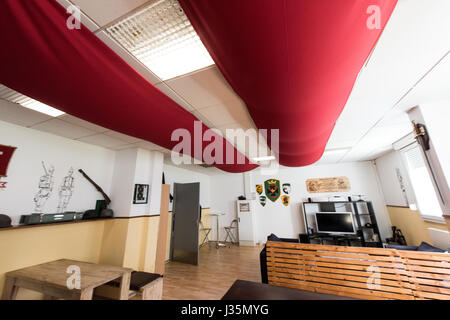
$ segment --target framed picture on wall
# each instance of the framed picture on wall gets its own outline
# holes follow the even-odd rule
[[[146,204],[148,203],[149,185],[145,184],[135,184],[135,187],[133,200],[133,204]]]
[[[250,212],[249,203],[241,203],[239,204],[240,206],[239,208],[240,212]]]

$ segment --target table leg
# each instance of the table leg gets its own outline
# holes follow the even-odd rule
[[[216,239],[217,237],[216,242],[216,248],[219,248],[219,215],[217,215],[216,218],[217,218],[216,221]]]
[[[18,288],[15,284],[16,280],[17,279],[6,276],[5,282],[2,295],[2,300],[15,300],[16,298],[19,287]]]
[[[93,288],[89,288],[81,291],[79,300],[92,300],[93,296],[93,292],[94,290]]]
[[[120,291],[120,295],[119,299],[122,300],[128,300],[129,294],[130,283],[131,273],[129,272],[125,273],[124,273],[121,279]]]

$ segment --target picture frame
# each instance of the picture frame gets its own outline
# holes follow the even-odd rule
[[[250,212],[249,203],[247,202],[245,203],[241,203],[239,204],[239,208],[240,212]]]
[[[148,204],[149,185],[147,184],[135,184],[134,194],[133,199],[133,204]]]

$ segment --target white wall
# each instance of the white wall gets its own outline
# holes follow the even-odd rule
[[[159,214],[160,210],[162,172],[163,164],[163,154],[156,151],[152,151],[136,148],[117,151],[116,162],[115,162],[111,196],[112,200],[111,206],[117,216],[125,217],[130,216],[155,215]],[[148,204],[133,204],[134,188],[135,184],[149,184]]]
[[[376,166],[386,203],[386,205],[408,207],[411,203],[415,203],[413,192],[410,183],[407,171],[401,159],[401,154],[397,151],[393,150],[377,159],[376,160]],[[406,198],[402,191],[401,185],[397,176],[397,168],[399,169],[403,179],[403,183],[406,189]]]
[[[233,219],[237,218],[236,203],[239,196],[244,195],[244,174],[239,174],[227,173],[218,173],[211,176],[211,213],[225,213],[225,216],[221,216],[219,222],[220,224],[219,237],[221,241],[225,238],[225,233],[224,226],[229,226]],[[213,229],[211,232],[212,236],[211,239],[216,239],[216,217],[210,222]]]
[[[112,199],[111,208],[114,210],[115,216],[124,217],[128,216],[130,214],[131,210],[132,201],[134,189],[134,176],[136,169],[136,165],[137,149],[125,149],[117,152],[113,175],[110,198]]]
[[[363,194],[373,203],[382,238],[390,237],[390,221],[381,188],[378,182],[375,167],[371,162],[355,162],[324,165],[319,165],[297,168],[280,168],[278,174],[267,176],[261,175],[258,169],[251,173],[254,186],[258,184],[264,184],[265,180],[272,178],[279,179],[281,183],[290,183],[292,187],[290,205],[286,208],[279,199],[274,203],[267,199],[267,205],[263,208],[255,199],[257,235],[257,240],[263,242],[270,233],[274,233],[280,237],[298,238],[299,233],[304,233],[304,225],[301,213],[301,203],[305,197],[330,197],[336,195],[343,196]],[[236,216],[235,200],[244,193],[243,174],[216,174],[211,177],[211,210],[227,212],[227,216],[222,219],[222,226],[230,223]],[[306,189],[306,180],[312,178],[336,177],[337,176],[345,176],[349,178],[351,186],[350,192],[336,194],[332,193],[318,194],[309,194]],[[222,232],[221,237],[225,237]]]
[[[174,183],[191,183],[200,182],[200,205],[204,208],[211,208],[211,190],[211,180],[209,175],[201,173],[197,171],[190,170],[178,167],[164,163],[163,169],[165,176],[165,183],[170,185],[170,191],[173,196],[173,189]],[[169,207],[169,210],[172,210],[172,202]]]
[[[70,167],[74,167],[75,186],[74,193],[67,209],[69,211],[83,211],[95,208],[96,200],[103,199],[102,195],[79,173],[77,169],[82,169],[109,194],[111,185],[115,155],[114,151],[27,128],[0,121],[0,144],[18,147],[9,164],[8,177],[0,180],[8,182],[6,189],[0,189],[0,213],[9,215],[13,219],[13,223],[17,224],[21,214],[33,214],[35,206],[33,199],[38,190],[39,179],[44,173],[41,163],[43,160],[48,168],[51,164],[55,167],[53,192],[44,208],[45,212],[56,213],[59,197],[59,187]]]

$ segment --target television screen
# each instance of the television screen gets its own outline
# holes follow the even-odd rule
[[[317,232],[322,233],[348,234],[356,234],[353,218],[351,212],[346,212],[342,213],[336,212],[332,213],[322,212],[315,213]]]

